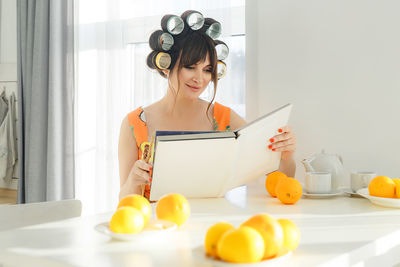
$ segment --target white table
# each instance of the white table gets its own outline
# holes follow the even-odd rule
[[[341,196],[327,199],[311,199],[303,198],[294,205],[283,205],[276,199],[270,197],[259,182],[248,187],[240,187],[230,192],[225,198],[215,199],[202,199],[190,200],[192,212],[190,219],[182,228],[167,235],[157,242],[150,240],[142,242],[126,242],[113,240],[94,230],[94,226],[110,219],[112,212],[94,216],[77,218],[0,232],[0,266],[123,266],[212,266],[199,260],[200,250],[208,227],[220,220],[225,220],[237,226],[252,215],[262,212],[266,212],[278,218],[288,218],[294,221],[300,229],[302,236],[301,243],[286,266],[387,266],[400,265],[400,209],[385,208],[373,205],[367,199]]]

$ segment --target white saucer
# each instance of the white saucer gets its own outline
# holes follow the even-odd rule
[[[328,198],[338,196],[343,194],[344,192],[341,190],[334,190],[328,193],[308,193],[307,191],[303,191],[303,196],[307,197],[308,198]]]
[[[364,189],[360,189],[356,192],[360,195],[368,199],[374,204],[385,207],[396,208],[400,208],[400,199],[398,198],[387,198],[371,196],[369,193],[369,192],[368,188],[362,188]]]
[[[126,241],[131,241],[148,240],[152,238],[159,239],[161,234],[172,231],[177,229],[177,225],[172,222],[164,220],[159,220],[151,219],[140,233],[134,234],[121,234],[112,232],[109,228],[109,222],[104,222],[96,225],[94,229],[101,233],[109,236],[116,239]]]

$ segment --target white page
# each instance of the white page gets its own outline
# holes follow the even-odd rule
[[[154,168],[153,177],[150,195],[150,200],[157,200],[163,195],[169,193],[179,193],[189,198],[220,197],[227,179],[232,178],[232,162],[234,158],[235,144],[235,138],[228,138],[191,140],[169,141],[161,141],[157,143],[154,161]]]
[[[280,163],[281,153],[272,151],[268,149],[269,139],[278,134],[278,128],[288,125],[287,124],[292,105],[289,104],[261,119],[243,128],[238,132],[239,136],[237,139],[237,157],[234,161],[234,176],[231,180],[230,184],[226,185],[225,192],[233,188],[252,181],[278,169]]]

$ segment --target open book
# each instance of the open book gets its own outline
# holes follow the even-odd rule
[[[155,140],[155,152],[154,156],[152,182],[150,194],[150,200],[157,200],[166,193],[179,193],[188,198],[222,197],[230,190],[238,186],[245,184],[279,168],[281,153],[268,150],[269,139],[277,134],[277,130],[287,124],[292,105],[287,104],[234,131],[218,132],[157,132]]]

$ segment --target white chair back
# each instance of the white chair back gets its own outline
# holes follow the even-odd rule
[[[43,223],[61,220],[81,216],[82,205],[80,200],[71,199],[73,200],[67,200],[43,202],[23,204],[5,205],[0,205],[0,231],[26,226]]]

